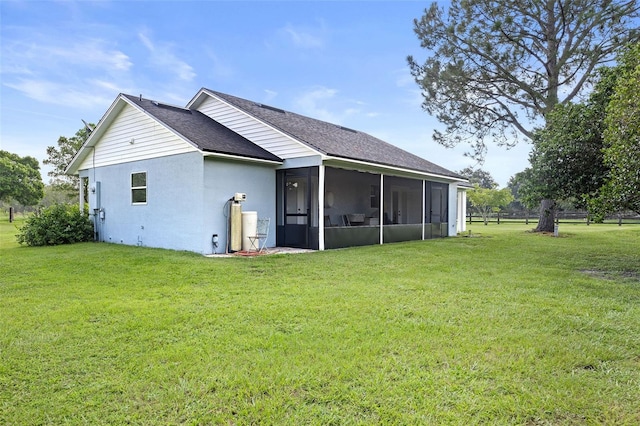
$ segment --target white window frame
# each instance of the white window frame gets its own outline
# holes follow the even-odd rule
[[[146,205],[148,198],[148,187],[147,178],[148,176],[147,171],[137,171],[131,173],[130,178],[130,189],[131,205]],[[133,176],[137,174],[141,174],[144,173],[145,182],[145,186],[133,186]],[[145,202],[138,202],[134,201],[134,190],[141,190],[144,189],[145,193]]]

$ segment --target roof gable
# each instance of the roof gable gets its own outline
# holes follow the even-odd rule
[[[281,159],[197,111],[168,105],[142,98],[120,93],[67,167],[65,173],[74,174],[83,169],[95,166],[105,165],[194,151],[281,163]],[[87,163],[90,153],[91,163]]]
[[[114,101],[67,167],[64,173],[75,174],[80,170],[127,162],[197,151],[195,146],[182,138],[131,103],[120,94]]]
[[[202,151],[279,162],[283,160],[198,111],[169,105],[130,95],[123,95],[132,103],[138,106],[153,117],[193,144]]]
[[[218,122],[277,156],[284,159],[288,159],[312,156],[319,156],[323,154],[291,136],[284,133],[246,111],[237,107],[203,88],[188,106],[194,108]]]

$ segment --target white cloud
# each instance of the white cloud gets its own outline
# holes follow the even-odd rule
[[[127,77],[133,64],[129,56],[115,46],[113,42],[99,38],[89,38],[71,39],[64,35],[61,39],[53,36],[47,37],[36,32],[23,37],[11,39],[2,44],[0,53],[2,57],[2,85],[22,93],[26,97],[43,103],[88,109],[96,107],[102,108],[110,104],[119,87],[111,81],[128,81]]]
[[[298,28],[294,27],[292,24],[288,24],[279,30],[281,33],[286,35],[289,40],[297,47],[308,49],[316,48],[320,48],[324,46],[324,41],[322,37],[317,35],[312,34],[313,30]]]
[[[191,97],[185,96],[185,93],[168,92],[164,92],[157,98],[164,103],[168,103],[177,106],[181,107],[187,104]],[[186,93],[188,95],[191,93]]]
[[[0,61],[0,74],[8,74],[27,75],[31,76],[35,74],[32,70],[25,66],[17,64],[8,64],[4,61]]]
[[[143,44],[148,50],[152,52],[155,50],[155,46],[154,45],[151,41],[145,34],[141,33],[138,34],[138,35]]]
[[[326,104],[335,97],[338,92],[336,89],[331,89],[324,87],[317,87],[301,94],[293,101],[299,113],[323,120],[338,124],[339,116],[331,110],[336,111],[334,108],[328,109],[320,104]]]
[[[114,98],[116,93],[126,93],[131,91],[126,89],[118,84],[112,82],[96,79],[90,81],[91,84],[97,88],[103,89],[105,91],[112,93],[114,93]]]
[[[176,72],[181,80],[188,81],[192,81],[196,74],[191,66],[183,62],[179,62],[181,63],[176,64]]]
[[[226,78],[233,77],[235,73],[234,72],[233,68],[226,63],[217,55],[215,53],[212,49],[206,48],[205,52],[207,57],[211,60],[211,67],[209,69],[211,74],[212,74],[216,77],[222,78]]]
[[[38,69],[50,73],[60,72],[67,73],[70,65],[83,68],[95,68],[108,71],[128,71],[133,64],[128,56],[120,50],[110,47],[108,42],[98,39],[89,39],[78,42],[74,42],[66,40],[55,40],[55,45],[47,40],[39,40],[35,39],[28,41],[19,41],[3,47],[2,51],[3,61],[3,73],[8,72],[16,74],[34,74]]]
[[[265,95],[264,102],[268,102],[272,100],[277,97],[278,93],[278,92],[272,90],[266,89],[264,89]]]
[[[90,85],[77,84],[73,85],[58,83],[46,80],[28,79],[19,79],[19,81],[14,83],[5,83],[5,86],[15,89],[23,93],[28,97],[40,102],[66,106],[72,106],[82,108],[88,108],[101,107],[110,103],[112,99],[98,94],[100,92]]]
[[[411,74],[409,68],[405,68],[399,69],[393,72],[396,77],[396,86],[402,88],[410,86],[415,86],[416,84],[414,77]]]
[[[129,71],[133,64],[128,56],[121,51],[112,47],[107,41],[95,38],[79,41],[59,40],[45,40],[39,37],[6,43],[2,47],[2,80],[4,86],[17,90],[29,98],[43,103],[68,106],[72,105],[84,108],[108,105],[115,86],[103,78],[110,75],[121,76]],[[95,74],[96,69],[102,77],[98,79],[91,79],[90,75]],[[109,90],[108,97],[101,95]]]
[[[375,111],[368,111],[368,103],[356,99],[340,97],[338,90],[321,86],[317,86],[301,93],[293,101],[295,111],[308,116],[336,124],[342,124],[348,121],[354,123],[358,123],[362,118],[369,119],[380,116],[380,113]]]
[[[423,101],[422,91],[411,74],[409,68],[405,67],[393,71],[393,75],[395,76],[395,83],[398,88],[405,89],[402,103],[418,107],[419,109]]]
[[[57,57],[68,62],[96,68],[105,68],[115,71],[126,71],[130,69],[133,64],[128,56],[124,53],[118,50],[105,48],[103,41],[97,40],[90,40],[86,42],[77,44],[68,49],[61,48],[53,49],[52,53]]]
[[[174,73],[181,81],[190,82],[197,76],[192,66],[180,59],[173,53],[171,44],[165,43],[154,43],[147,35],[142,32],[138,34],[140,40],[150,53],[151,55],[151,63],[158,68],[166,72]]]

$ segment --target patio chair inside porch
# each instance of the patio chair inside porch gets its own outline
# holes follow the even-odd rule
[[[356,226],[363,225],[365,221],[365,214],[357,213],[359,214],[346,214],[342,215],[343,225],[346,226]]]

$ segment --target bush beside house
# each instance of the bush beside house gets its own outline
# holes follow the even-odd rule
[[[81,242],[92,241],[93,237],[93,224],[86,214],[81,213],[77,205],[55,204],[36,213],[27,219],[17,235],[17,239],[18,243],[30,246],[41,246],[67,244]]]

